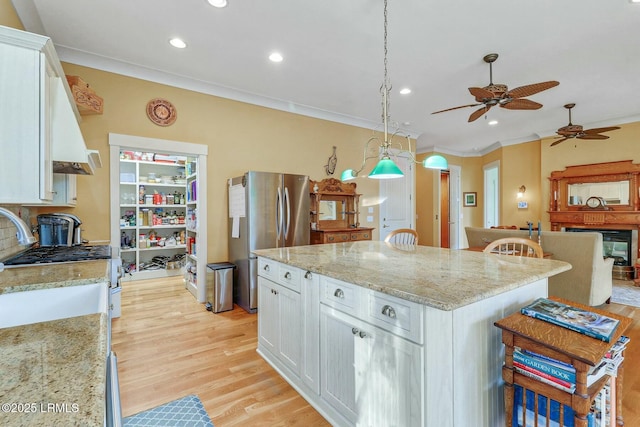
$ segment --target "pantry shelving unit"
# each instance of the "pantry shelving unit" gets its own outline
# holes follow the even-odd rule
[[[185,166],[186,156],[174,156],[176,163],[161,162],[152,160],[157,153],[144,153],[121,150],[119,192],[120,208],[119,223],[121,232],[120,249],[124,266],[133,266],[132,273],[129,277],[137,279],[169,276],[181,274],[177,260],[182,260],[186,251],[186,187]],[[167,264],[167,268],[154,268],[153,258],[158,256],[168,257],[173,261]]]
[[[206,219],[206,172],[207,146],[196,144],[115,134],[109,134],[111,169],[111,236],[112,246],[119,247],[123,266],[132,266],[130,274],[125,274],[124,281],[183,275],[186,287],[199,302],[205,302],[204,278],[206,271],[206,221],[198,221],[199,215]],[[165,268],[153,268],[153,259],[159,255],[170,259]],[[182,254],[181,262],[173,261]]]
[[[197,194],[198,196],[198,166],[197,159],[188,156],[185,167],[186,173],[186,246],[187,258],[185,266],[184,277],[186,287],[193,293],[197,289],[198,283],[198,203]],[[200,276],[203,280],[205,276]]]

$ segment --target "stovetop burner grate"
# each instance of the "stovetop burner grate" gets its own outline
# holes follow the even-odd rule
[[[4,261],[4,265],[21,265],[30,264],[53,263],[101,259],[107,259],[111,258],[111,247],[107,245],[99,245],[97,246],[81,246],[59,247],[39,247],[30,249]]]

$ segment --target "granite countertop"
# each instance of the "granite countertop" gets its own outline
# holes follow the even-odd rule
[[[105,385],[108,325],[108,315],[104,313],[88,315],[0,329],[0,416],[0,426],[103,426],[105,410]],[[8,268],[0,273],[0,294],[4,293],[89,284],[108,280],[108,260],[97,260],[55,264],[41,264]]]
[[[105,395],[107,315],[103,313],[0,329],[0,406],[0,426],[103,426],[105,410]]]
[[[257,255],[319,274],[337,279],[438,309],[449,311],[495,295],[515,289],[538,280],[569,270],[571,265],[562,261],[489,254],[463,250],[452,250],[424,246],[394,245],[376,241],[360,241],[355,242],[257,250],[252,251]]]
[[[104,281],[110,281],[108,270],[109,267],[108,260],[94,260],[90,261],[84,261],[49,264],[40,264],[26,265],[15,267],[6,268],[0,274],[0,294],[4,293],[25,291],[66,286],[84,285]]]

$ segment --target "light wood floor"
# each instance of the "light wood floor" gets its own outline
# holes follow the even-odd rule
[[[239,426],[329,426],[327,422],[256,353],[257,341],[257,316],[248,314],[240,308],[227,312],[214,314],[205,310],[183,286],[181,278],[149,280],[123,283],[122,296],[122,316],[113,322],[113,345],[118,361],[123,416],[128,416],[190,394],[198,395],[216,427]],[[631,339],[625,360],[623,413],[626,427],[640,426],[640,360],[640,308],[612,304],[601,308],[635,319],[627,334]]]

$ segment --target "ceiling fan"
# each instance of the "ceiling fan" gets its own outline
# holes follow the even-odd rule
[[[575,103],[565,104],[564,107],[569,110],[569,125],[562,127],[557,130],[557,134],[560,135],[559,139],[553,142],[550,146],[554,146],[568,139],[574,138],[581,139],[596,139],[601,140],[610,138],[605,135],[599,135],[601,133],[619,129],[621,127],[606,127],[583,130],[583,126],[579,125],[573,125],[571,121],[571,110],[575,105]]]
[[[440,113],[457,109],[482,105],[482,107],[472,113],[469,117],[468,122],[474,121],[480,117],[492,107],[498,105],[503,108],[514,110],[533,110],[541,108],[542,104],[523,98],[532,95],[559,85],[559,81],[547,81],[523,86],[510,90],[503,84],[494,84],[492,80],[492,64],[498,57],[498,53],[492,53],[484,56],[483,60],[489,64],[490,68],[490,82],[488,86],[482,88],[476,87],[469,88],[469,92],[474,96],[477,103],[455,107],[431,113],[434,114]]]

